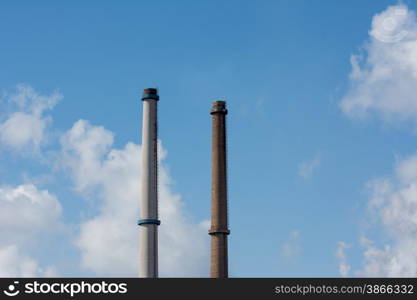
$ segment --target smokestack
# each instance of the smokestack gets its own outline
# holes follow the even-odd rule
[[[209,231],[211,238],[211,278],[228,278],[228,256],[227,237],[230,233],[228,226],[227,184],[226,129],[226,120],[227,110],[225,101],[214,101],[212,107],[210,114],[212,115],[212,188],[211,193],[212,197],[211,204],[211,227]]]
[[[142,146],[141,198],[140,207],[140,218],[138,221],[140,238],[139,269],[139,276],[146,278],[158,278],[158,225],[160,225],[158,218],[158,192],[157,188],[158,172],[157,138],[157,105],[159,98],[157,89],[152,88],[144,89],[142,98],[143,104]]]

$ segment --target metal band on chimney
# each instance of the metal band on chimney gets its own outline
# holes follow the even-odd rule
[[[150,94],[144,94],[142,98],[142,100],[151,99],[155,100],[159,100],[159,96],[158,95]]]
[[[139,219],[137,223],[139,225],[149,224],[153,224],[160,225],[161,221],[156,219]]]
[[[230,234],[230,230],[228,229],[211,229],[207,232],[209,232],[209,235],[220,234],[224,234],[228,235]]]

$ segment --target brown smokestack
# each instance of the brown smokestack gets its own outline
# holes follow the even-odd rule
[[[225,101],[214,101],[212,107],[210,114],[212,115],[212,189],[211,193],[212,197],[211,204],[211,226],[209,233],[211,236],[211,278],[228,278],[228,255],[227,236],[230,232],[228,228],[227,182],[226,131],[226,120],[227,110]]]

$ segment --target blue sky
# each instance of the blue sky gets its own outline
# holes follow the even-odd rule
[[[0,276],[42,275],[135,276],[129,265],[137,264],[134,254],[135,224],[117,219],[132,217],[130,211],[135,211],[135,187],[117,179],[140,177],[134,154],[140,153],[141,107],[140,94],[144,87],[159,87],[159,127],[162,146],[167,155],[161,162],[164,167],[163,195],[169,217],[166,233],[172,244],[164,246],[163,276],[208,276],[208,238],[205,220],[210,219],[210,108],[212,100],[225,99],[228,106],[230,242],[230,275],[236,277],[336,276],[345,275],[417,276],[417,256],[412,256],[411,268],[382,268],[403,254],[403,245],[410,242],[416,221],[412,213],[406,229],[396,227],[396,220],[387,217],[394,209],[395,199],[413,187],[415,177],[402,182],[403,174],[414,174],[415,130],[415,99],[402,95],[400,91],[412,92],[416,82],[415,73],[415,3],[390,1],[282,1],[99,1],[58,3],[54,1],[1,1],[0,9],[0,199],[24,223],[27,216],[17,210],[27,197],[43,199],[47,190],[46,208],[60,203],[62,211],[42,218],[51,223],[39,224],[37,233],[7,222],[0,223]],[[390,4],[406,12],[394,18],[409,33],[402,41],[382,42],[371,30],[385,29],[377,17],[388,18],[393,11]],[[97,241],[106,230],[97,224],[112,226],[102,220],[113,221],[124,237]],[[17,122],[5,124],[18,112],[33,116],[32,123]],[[19,132],[30,132],[40,124],[37,139],[25,136],[16,141]],[[117,148],[123,157],[114,168],[109,152]],[[11,259],[30,262],[32,267],[9,267]],[[413,213],[417,199],[414,195],[406,199]],[[380,68],[390,70],[389,76],[380,78]],[[355,69],[355,55],[360,55],[360,70]],[[126,239],[131,243],[126,251],[120,244]],[[7,233],[16,231],[21,238],[10,238]],[[183,262],[191,252],[193,265]],[[125,259],[114,257],[102,251],[112,251]],[[99,250],[101,243],[109,243],[108,250]],[[27,100],[20,108],[17,95]],[[111,205],[128,207],[118,212]],[[47,107],[42,106],[48,99],[54,102]],[[177,213],[182,223],[175,223]],[[41,105],[41,113],[33,112]],[[399,232],[404,239],[395,239]]]

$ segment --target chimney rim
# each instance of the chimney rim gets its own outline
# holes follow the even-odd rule
[[[150,99],[159,100],[158,89],[156,88],[145,88],[143,91],[142,100]]]

